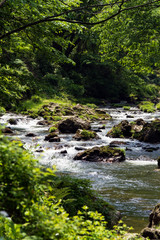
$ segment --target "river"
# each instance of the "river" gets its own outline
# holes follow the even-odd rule
[[[155,205],[160,202],[160,172],[156,171],[157,167],[157,163],[156,159],[160,156],[160,144],[153,144],[143,143],[136,140],[126,139],[115,139],[106,137],[106,133],[116,124],[123,120],[133,121],[139,118],[142,118],[146,121],[150,121],[160,117],[160,112],[150,113],[143,113],[136,108],[132,108],[128,111],[126,111],[121,108],[113,108],[107,107],[103,109],[112,116],[112,120],[106,121],[106,128],[97,133],[101,139],[90,141],[76,141],[72,138],[73,134],[60,134],[61,142],[59,143],[50,143],[44,140],[44,138],[47,134],[48,127],[37,125],[38,119],[34,119],[24,116],[7,113],[0,118],[0,123],[5,124],[9,118],[14,118],[18,119],[18,124],[14,125],[6,124],[9,126],[15,131],[14,137],[15,136],[21,139],[27,149],[28,149],[38,158],[40,163],[48,167],[55,165],[58,172],[62,172],[80,178],[86,178],[91,180],[92,182],[93,189],[97,190],[102,198],[116,207],[122,214],[124,222],[128,225],[134,227],[134,231],[138,232],[139,231],[148,224],[148,217],[150,212]],[[122,163],[111,164],[101,163],[95,163],[79,161],[74,161],[73,158],[78,151],[74,148],[77,147],[86,149],[95,146],[107,145],[114,140],[123,141],[126,143],[120,147],[126,150],[126,161]],[[92,129],[96,130],[105,123],[96,121],[92,125]],[[36,137],[26,137],[25,135],[30,132],[35,133]],[[151,147],[156,149],[151,152],[147,149]],[[67,150],[67,154],[60,153],[64,150]]]

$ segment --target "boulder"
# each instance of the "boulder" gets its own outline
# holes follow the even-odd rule
[[[127,138],[132,136],[131,129],[132,131],[132,127],[131,125],[127,120],[123,120],[122,122],[117,125],[114,126],[107,134],[107,136],[115,138],[122,137],[127,137]]]
[[[151,143],[159,143],[160,141],[160,119],[155,120],[150,123],[146,122],[142,119],[138,119],[134,122],[130,123],[126,120],[123,121],[117,125],[114,126],[107,134],[107,136],[115,138],[123,138],[123,137],[127,138],[131,138],[136,139],[140,141]]]
[[[159,143],[160,141],[160,121],[159,119],[154,121],[153,121],[150,123],[146,123],[144,124],[142,130],[137,133],[136,131],[133,135],[133,138],[136,138],[137,140],[151,143]]]
[[[160,239],[160,227],[159,229],[160,225],[160,203],[156,205],[150,214],[149,219],[149,223],[148,227],[144,228],[141,232],[141,235],[146,238],[148,237],[150,239]]]
[[[11,118],[7,121],[12,125],[17,125],[17,119]]]
[[[9,127],[4,127],[6,128],[2,129],[2,133],[6,133],[11,134],[13,133],[13,130]]]
[[[110,146],[104,146],[100,147],[94,147],[92,148],[79,153],[74,157],[74,160],[82,160],[94,162],[106,162],[111,163],[116,162],[120,162],[125,160],[125,154],[123,150],[118,149],[109,147]]]
[[[61,133],[77,133],[75,132],[79,129],[85,129],[87,130],[91,128],[90,123],[87,121],[85,121],[79,118],[71,117],[73,118],[68,118],[64,120],[59,123],[58,128]]]
[[[50,133],[50,134],[46,136],[44,140],[46,141],[53,142],[60,142],[60,139],[56,132],[54,132]]]
[[[72,137],[75,139],[79,141],[80,140],[89,140],[96,139],[100,139],[96,132],[87,130],[78,129],[76,132],[76,134]]]
[[[28,133],[24,136],[29,137],[35,137],[37,135],[33,133]]]

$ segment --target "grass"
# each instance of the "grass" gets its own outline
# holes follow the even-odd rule
[[[74,105],[75,105],[77,104],[71,101],[65,97],[63,98],[56,97],[54,98],[48,99],[44,99],[42,98],[40,102],[33,102],[35,101],[31,99],[23,102],[18,108],[19,113],[20,112],[23,111],[27,111],[38,112],[38,111],[43,105],[47,105],[52,102],[56,103],[62,106],[67,106],[71,104]]]

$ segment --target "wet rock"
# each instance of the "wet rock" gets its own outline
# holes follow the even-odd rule
[[[134,118],[134,116],[130,115],[126,115],[127,118]]]
[[[67,154],[67,150],[63,150],[60,152],[62,155],[66,155]]]
[[[116,162],[120,162],[125,160],[125,156],[124,151],[120,150],[121,149],[112,148],[108,146],[104,146],[100,147],[94,147],[90,149],[89,149],[77,154],[74,158],[74,160],[82,160],[94,162],[106,162],[111,163]]]
[[[46,120],[40,120],[42,121],[38,121],[37,124],[38,125],[46,126],[50,125],[50,122]]]
[[[75,147],[75,150],[79,151],[86,150],[84,147]]]
[[[141,126],[139,125],[144,125],[145,123],[145,121],[144,120],[140,118],[141,119],[138,119],[135,121],[136,125]]]
[[[2,133],[9,134],[10,134],[14,133],[12,129],[9,127],[4,127],[6,128],[2,129]]]
[[[146,229],[145,227],[141,233],[141,235],[145,238],[150,238],[148,239],[153,240],[160,239],[160,230],[152,228],[150,228],[146,227]]]
[[[96,132],[87,130],[78,129],[76,132],[76,134],[72,137],[75,139],[79,141],[80,140],[90,140],[95,139],[97,139],[95,140],[100,139]]]
[[[159,147],[155,147],[145,146],[147,147],[143,147],[141,148],[148,152],[151,152],[159,150]]]
[[[105,125],[101,126],[97,129],[101,129],[99,130],[104,129],[105,129]]]
[[[117,125],[114,126],[107,134],[107,136],[115,138],[120,137],[127,137],[127,138],[132,136],[131,130],[132,130],[131,124],[126,120],[123,120],[122,122]]]
[[[32,133],[28,133],[24,136],[29,137],[36,137],[36,134]]]
[[[152,211],[149,217],[149,223],[148,227],[144,228],[141,233],[143,237],[148,237],[150,239],[160,239],[160,227],[159,229],[160,225],[160,204],[157,204]]]
[[[91,128],[90,123],[87,121],[85,121],[79,118],[75,118],[74,117],[70,118],[67,118],[67,119],[60,122],[58,126],[59,131],[63,133],[77,133],[75,132],[79,129],[85,129],[87,130]]]
[[[160,141],[160,120],[158,119],[154,121],[153,121],[150,123],[145,123],[143,126],[142,130],[139,132],[134,134],[133,137],[134,138],[139,139],[137,140],[151,143],[159,143]]]
[[[111,147],[116,147],[122,145],[126,145],[128,143],[121,141],[113,141],[108,145]]]
[[[45,151],[41,148],[40,148],[35,151],[37,152],[43,152]]]
[[[106,112],[107,111],[100,109],[96,109],[95,112],[99,114],[104,114],[105,116]]]
[[[147,122],[147,123],[142,119],[138,119],[134,122],[130,123],[126,120],[123,121],[117,125],[114,126],[107,134],[107,136],[115,138],[124,138],[122,137],[128,138],[133,137],[131,138],[136,139],[140,141],[152,143],[159,143],[160,141],[160,119],[155,120],[150,123]]]
[[[7,121],[12,125],[17,125],[17,121],[18,123],[17,119],[12,118]]]
[[[54,137],[49,139],[48,141],[51,142],[60,142],[60,137],[56,136]]]
[[[45,137],[44,141],[45,139],[45,141],[54,142],[60,142],[60,138],[57,133],[58,132],[53,132],[49,134]]]

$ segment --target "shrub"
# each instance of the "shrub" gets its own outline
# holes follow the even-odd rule
[[[159,102],[156,106],[156,109],[159,110],[160,110],[160,104]]]
[[[20,142],[11,141],[7,138],[0,135],[0,180],[1,184],[0,199],[0,210],[7,211],[12,218],[7,218],[3,216],[0,216],[0,238],[8,240],[54,240],[58,239],[65,240],[76,240],[80,239],[84,240],[91,239],[89,240],[101,239],[105,240],[109,239],[113,240],[124,239],[124,235],[126,232],[122,226],[117,227],[115,230],[106,230],[106,222],[104,218],[100,213],[89,211],[85,205],[80,212],[79,210],[76,216],[70,217],[61,204],[61,200],[57,201],[53,193],[57,191],[53,184],[53,180],[55,177],[54,171],[50,169],[43,169],[33,157],[25,150]],[[78,183],[77,188],[79,194],[81,189]]]
[[[41,103],[42,101],[41,97],[40,97],[36,95],[35,95],[31,97],[32,102],[35,103]]]
[[[155,111],[154,103],[153,103],[149,101],[143,101],[139,106],[140,110],[141,110],[145,112],[151,113]]]
[[[5,115],[6,110],[4,109],[6,108],[0,107],[0,115],[1,117],[4,113]]]

